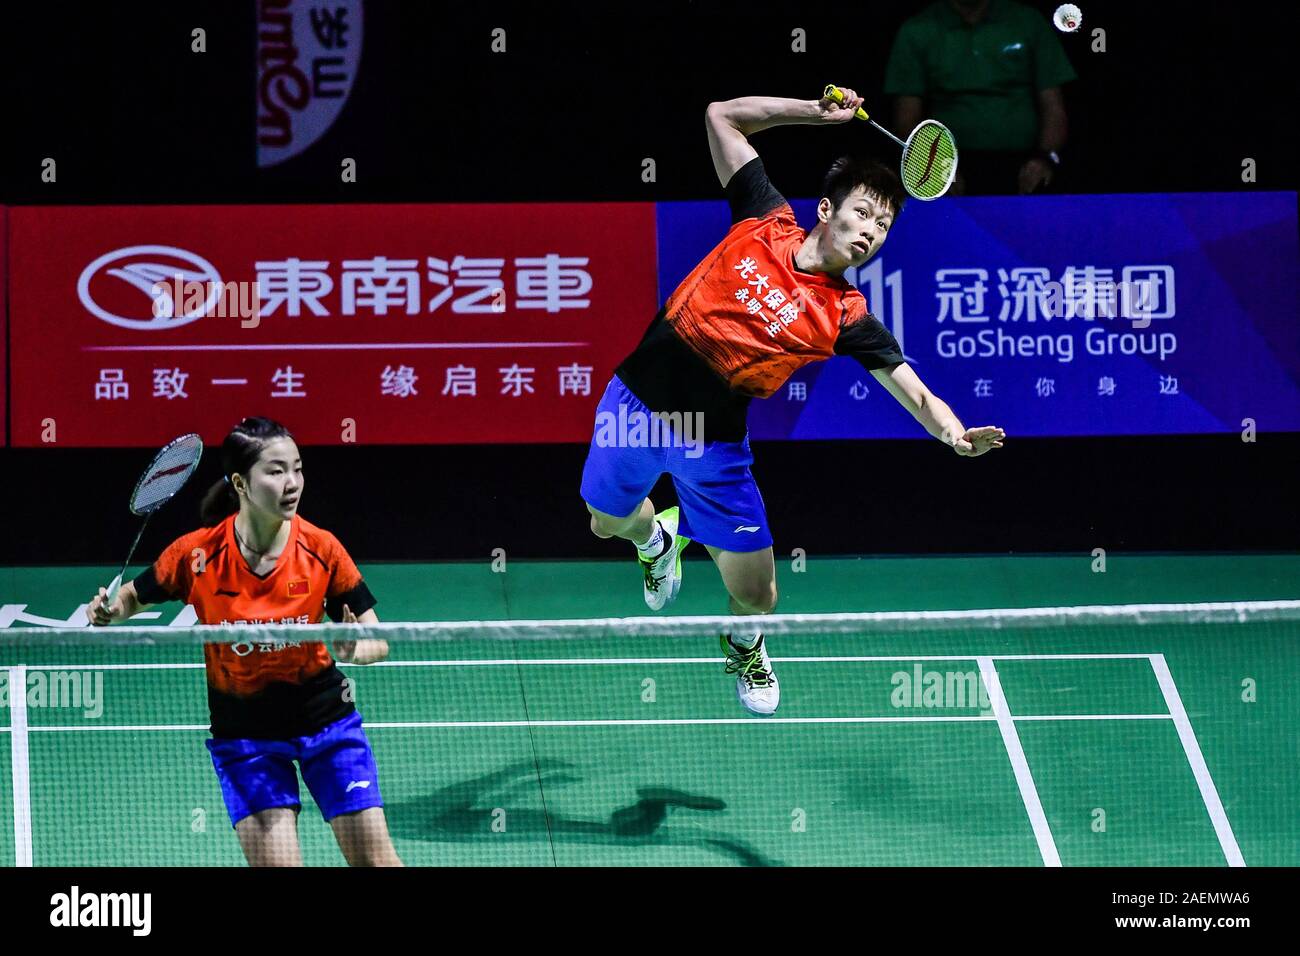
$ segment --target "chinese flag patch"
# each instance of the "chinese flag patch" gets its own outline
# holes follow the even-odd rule
[[[289,596],[307,596],[309,593],[309,582],[306,578],[305,579],[291,580],[287,583],[287,592]]]

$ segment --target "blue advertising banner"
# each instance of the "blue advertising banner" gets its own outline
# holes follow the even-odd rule
[[[916,373],[970,425],[999,424],[1012,436],[1075,436],[1236,432],[1300,430],[1300,261],[1296,193],[1263,193],[951,198],[906,206],[880,252],[864,267],[845,274],[864,293],[870,310],[894,332]],[[755,439],[924,438],[925,433],[870,375],[851,359],[836,358],[800,369],[774,397],[752,403],[749,431]],[[659,293],[662,301],[724,235],[730,224],[725,201],[658,203]],[[816,223],[814,200],[790,203],[805,229]]]

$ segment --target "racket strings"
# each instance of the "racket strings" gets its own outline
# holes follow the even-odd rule
[[[161,450],[136,487],[131,502],[131,510],[138,514],[150,512],[169,499],[185,484],[198,462],[202,452],[202,443],[198,435],[187,435],[170,444]]]
[[[903,152],[902,163],[903,183],[908,193],[922,200],[934,199],[946,192],[954,177],[957,158],[955,143],[949,129],[934,121],[927,121],[915,130]]]

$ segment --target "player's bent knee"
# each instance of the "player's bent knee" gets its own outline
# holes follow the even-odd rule
[[[603,539],[612,537],[618,529],[612,526],[617,524],[618,520],[597,510],[588,503],[587,508],[591,516],[590,527],[593,534]]]
[[[601,538],[609,538],[621,534],[634,525],[640,513],[640,506],[627,516],[617,517],[601,512],[588,504],[587,507],[592,516],[591,523],[591,528],[594,534]]]
[[[778,595],[775,580],[750,584],[734,589],[733,596],[736,601],[754,613],[769,613],[773,611],[777,604]]]

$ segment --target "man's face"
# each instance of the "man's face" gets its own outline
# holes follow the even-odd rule
[[[893,216],[888,205],[879,197],[858,186],[835,209],[829,209],[829,200],[823,200],[824,207],[830,211],[826,223],[831,255],[846,262],[846,267],[858,267],[867,262],[883,245],[893,221]]]

